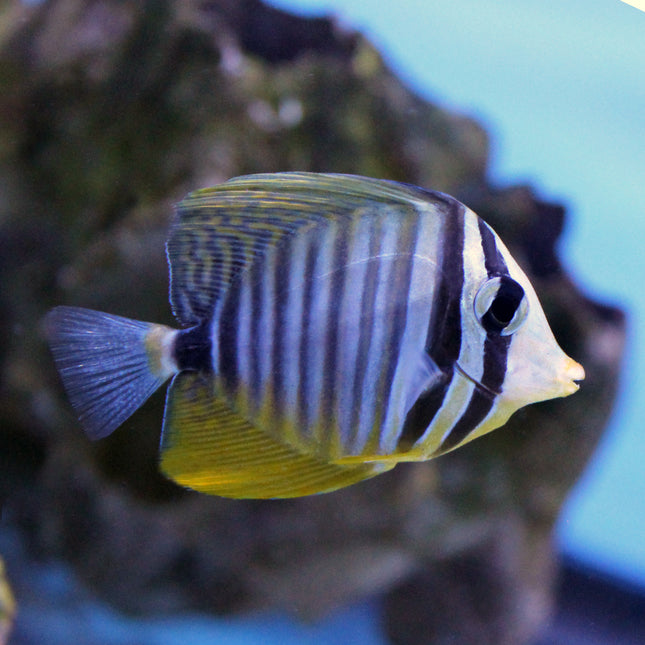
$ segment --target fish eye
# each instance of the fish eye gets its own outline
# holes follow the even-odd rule
[[[475,315],[484,329],[488,332],[497,333],[501,335],[509,335],[515,332],[525,321],[528,313],[528,303],[523,288],[514,280],[507,276],[497,276],[486,281],[480,288],[475,297],[474,304]]]

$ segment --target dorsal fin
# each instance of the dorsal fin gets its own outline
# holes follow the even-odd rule
[[[451,199],[446,196],[399,183],[347,175],[304,173],[276,173],[252,175],[236,178],[220,185],[190,193],[177,207],[177,216],[167,243],[167,251],[171,275],[171,305],[178,320],[185,325],[193,325],[211,316],[215,303],[225,292],[237,274],[245,269],[269,247],[275,245],[285,236],[354,216],[358,210],[379,203],[407,204],[440,199]]]

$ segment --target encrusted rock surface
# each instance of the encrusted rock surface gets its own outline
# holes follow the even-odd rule
[[[566,215],[559,206],[542,202],[529,187],[493,188],[486,182],[487,136],[477,123],[427,103],[397,80],[368,41],[326,19],[304,20],[251,1],[56,0],[27,6],[17,0],[3,3],[0,14],[0,284],[0,488],[6,521],[18,526],[35,552],[70,560],[88,583],[113,604],[136,613],[195,608],[222,613],[277,605],[307,618],[366,594],[385,593],[385,624],[393,643],[521,643],[529,641],[550,614],[555,567],[550,533],[562,503],[595,447],[613,404],[625,335],[623,313],[585,298],[561,266],[556,245]],[[285,501],[232,501],[185,492],[160,476],[155,465],[164,394],[157,396],[110,438],[94,445],[84,437],[65,399],[41,334],[41,317],[53,304],[76,304],[170,325],[164,242],[173,204],[190,190],[245,173],[278,170],[336,171],[396,179],[448,192],[463,200],[494,226],[533,279],[561,346],[586,367],[588,378],[576,396],[525,408],[500,430],[436,461],[405,466],[335,494]]]

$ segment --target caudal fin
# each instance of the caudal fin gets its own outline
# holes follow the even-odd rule
[[[100,439],[110,434],[142,405],[176,370],[174,364],[166,358],[174,331],[167,327],[133,320],[88,309],[61,306],[53,309],[46,316],[46,332],[55,361],[66,391],[89,438]]]

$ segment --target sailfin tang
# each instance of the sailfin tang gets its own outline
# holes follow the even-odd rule
[[[217,186],[193,192],[178,204],[176,214],[167,245],[167,252],[171,276],[170,298],[174,313],[182,324],[193,325],[211,317],[215,303],[220,299],[236,276],[286,236],[301,233],[308,229],[351,218],[372,205],[386,203],[408,205],[428,200],[429,193],[418,188],[394,182],[374,180],[339,174],[277,173],[253,175],[236,178]],[[451,199],[438,193],[431,193],[434,199]]]
[[[368,478],[392,468],[395,464],[379,464],[343,466],[324,462],[279,442],[238,415],[217,395],[215,378],[190,372],[182,372],[175,377],[168,391],[161,445],[161,470],[177,483],[204,493],[234,498],[287,498],[331,491]]]
[[[175,332],[167,327],[133,320],[83,308],[61,306],[53,309],[45,318],[46,334],[59,372],[68,395],[88,436],[93,439],[100,439],[110,434],[142,405],[155,390],[173,374],[174,366],[164,359],[163,347]]]

